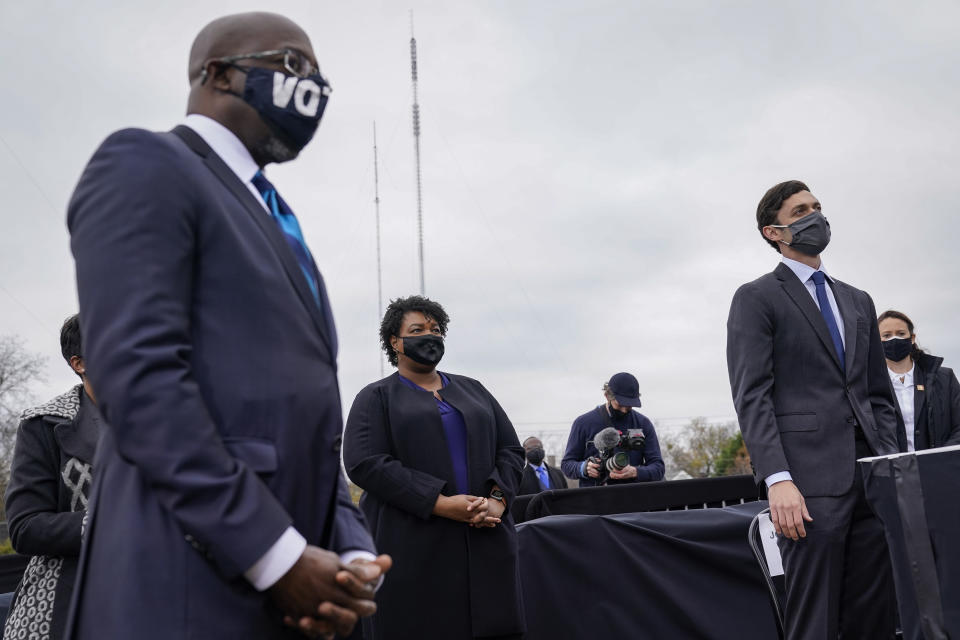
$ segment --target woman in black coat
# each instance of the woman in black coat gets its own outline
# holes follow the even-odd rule
[[[476,380],[435,370],[443,352],[448,316],[439,304],[417,295],[391,302],[381,325],[381,343],[391,363],[398,367],[397,373],[367,386],[357,395],[347,420],[344,442],[344,460],[348,476],[365,491],[360,502],[380,552],[392,555],[395,564],[377,594],[378,612],[368,624],[366,637],[378,640],[417,638],[429,639],[520,638],[525,629],[519,580],[517,535],[508,508],[517,490],[524,455],[511,422],[493,396]]]
[[[12,546],[20,554],[32,556],[14,595],[5,626],[3,639],[55,640],[63,636],[75,578],[92,475],[91,465],[101,428],[100,417],[94,402],[81,353],[81,342],[78,316],[73,316],[64,323],[61,333],[61,347],[64,357],[83,382],[45,404],[27,411],[21,416],[6,495],[6,511]]]
[[[952,369],[942,366],[943,358],[927,354],[917,346],[913,322],[900,311],[887,310],[878,317],[880,334],[895,396],[897,400],[898,438],[901,451],[911,451],[960,444],[960,383]]]

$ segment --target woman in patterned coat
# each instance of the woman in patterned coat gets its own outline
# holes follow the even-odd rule
[[[4,640],[55,640],[62,637],[69,607],[81,544],[81,538],[91,480],[91,464],[100,430],[99,415],[85,375],[78,318],[74,315],[65,322],[61,332],[61,346],[64,357],[83,382],[62,395],[39,407],[26,411],[21,418],[6,497],[6,510],[12,545],[18,553],[32,556],[14,596],[3,634]]]

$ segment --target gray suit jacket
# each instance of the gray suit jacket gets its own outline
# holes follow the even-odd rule
[[[842,370],[825,322],[810,293],[790,269],[781,263],[773,272],[740,287],[733,297],[728,322],[727,361],[734,403],[758,483],[773,473],[788,470],[803,496],[839,496],[849,490],[854,480],[855,460],[854,428],[859,425],[875,455],[897,452],[894,403],[878,331],[874,304],[867,293],[841,282],[831,283],[843,323],[846,368]]]

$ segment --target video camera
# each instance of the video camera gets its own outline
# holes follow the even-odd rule
[[[598,480],[599,484],[607,484],[610,471],[621,471],[629,465],[629,450],[644,450],[645,436],[641,429],[631,429],[624,431],[620,431],[613,427],[606,427],[595,435],[592,443],[597,450],[599,455],[590,457],[588,460],[598,465],[600,474]]]

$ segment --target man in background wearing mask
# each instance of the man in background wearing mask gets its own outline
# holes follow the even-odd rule
[[[734,404],[758,482],[766,489],[784,565],[787,590],[785,620],[787,639],[885,638],[895,636],[893,583],[883,529],[866,503],[856,458],[897,452],[894,405],[871,298],[865,293],[827,275],[820,255],[830,241],[830,228],[818,201],[803,182],[789,180],[769,189],[757,206],[757,226],[764,239],[783,256],[775,271],[739,288],[733,299],[728,320],[727,360]]]
[[[606,484],[621,484],[625,483],[662,480],[664,476],[664,466],[656,433],[650,419],[632,409],[641,405],[638,380],[632,375],[623,371],[614,375],[603,386],[605,403],[576,418],[572,426],[561,468],[567,477],[579,479],[581,487],[594,486],[603,483],[602,474],[597,463],[589,459],[598,456],[598,451],[593,442],[594,436],[605,428],[610,427],[622,432],[639,429],[644,433],[644,449],[628,451],[630,464],[619,471],[610,471]]]
[[[377,557],[359,512],[352,506],[340,467],[341,405],[336,374],[337,340],[326,289],[293,211],[264,173],[266,165],[294,160],[316,131],[330,92],[307,36],[294,22],[273,13],[251,13],[222,17],[203,28],[192,45],[188,68],[190,88],[186,119],[169,133],[130,129],[112,133],[91,158],[69,205],[68,223],[75,260],[87,363],[108,426],[100,443],[87,546],[81,558],[70,638],[287,638],[298,630],[310,635],[349,634],[360,616],[372,614],[374,586],[391,562]]]
[[[568,488],[567,480],[559,470],[547,464],[545,460],[545,452],[542,442],[538,438],[531,436],[522,442],[525,451],[526,463],[523,469],[518,494],[521,495],[538,493],[545,490]]]

